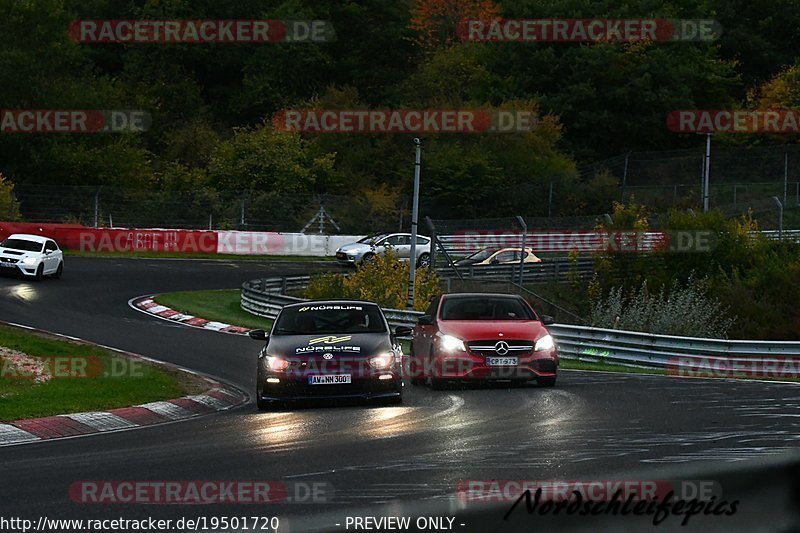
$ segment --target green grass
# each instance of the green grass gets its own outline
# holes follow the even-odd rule
[[[150,259],[156,258],[179,259],[212,259],[246,261],[275,261],[298,262],[325,261],[334,261],[335,257],[295,256],[273,255],[249,255],[227,254],[201,253],[193,253],[189,254],[172,252],[89,252],[64,249],[65,256],[82,257],[119,258]]]
[[[562,358],[559,361],[559,367],[562,369],[577,370],[587,370],[613,372],[626,373],[665,375],[664,370],[659,368],[641,368],[610,364],[599,362],[596,363]]]
[[[70,377],[61,372],[45,383],[38,384],[29,378],[19,376],[4,358],[0,358],[0,421],[6,421],[74,412],[102,410],[174,398],[202,391],[206,388],[201,380],[189,374],[159,367],[141,361],[127,358],[98,346],[80,343],[0,324],[0,346],[21,352],[36,357],[55,357],[62,361],[75,362],[87,369],[78,377]]]
[[[215,290],[174,292],[157,295],[154,300],[160,304],[183,313],[206,319],[244,327],[259,329],[267,329],[273,324],[271,320],[255,316],[241,309],[240,304],[240,292],[237,288],[230,290]]]

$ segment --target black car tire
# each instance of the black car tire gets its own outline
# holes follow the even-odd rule
[[[374,253],[368,253],[363,256],[361,263],[363,265],[369,264],[374,259],[375,255]]]
[[[539,377],[541,378],[537,378],[537,382],[540,387],[552,387],[555,385],[556,381],[556,377]]]
[[[61,261],[56,271],[53,275],[54,280],[55,279],[59,279],[62,277],[63,271],[63,261]]]
[[[272,402],[266,401],[262,399],[263,392],[260,385],[257,384],[256,389],[256,405],[259,410],[269,410],[272,406]],[[258,383],[263,383],[263,378],[259,373],[258,378]]]
[[[417,263],[417,267],[422,268],[428,268],[430,265],[430,254],[428,253],[424,253],[420,255],[420,256]]]
[[[44,277],[44,269],[43,264],[40,263],[37,269],[35,276],[36,281],[41,281]]]

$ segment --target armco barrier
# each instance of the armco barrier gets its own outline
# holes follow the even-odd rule
[[[800,356],[800,342],[707,339],[699,338],[662,335],[560,324],[548,327],[555,338],[562,357],[590,362],[606,362],[627,366],[637,366],[663,368],[699,364],[706,358],[734,358],[741,363],[756,362],[763,362],[766,358]]]
[[[309,276],[298,276],[296,277],[272,278],[255,279],[244,283],[241,290],[241,306],[244,310],[261,317],[274,319],[284,305],[306,301],[305,299],[289,296],[284,294],[286,290],[297,289],[305,287],[309,280]],[[384,309],[384,313],[391,327],[402,326],[413,326],[416,322],[417,318],[424,313],[419,312],[393,309]]]
[[[594,272],[593,259],[589,257],[580,257],[574,262],[568,258],[549,258],[540,263],[526,264],[523,270],[523,277],[525,282],[559,281],[590,278]],[[493,281],[503,281],[512,280],[517,281],[519,277],[519,265],[488,265],[484,266],[460,266],[456,268],[463,279],[477,279]],[[450,266],[443,266],[437,262],[437,271],[441,277],[447,278],[454,277],[455,273]]]
[[[800,342],[705,339],[701,338],[662,335],[561,324],[556,324],[547,327],[555,338],[561,358],[592,362],[606,362],[623,366],[661,368],[691,367],[700,364],[707,358],[731,358],[741,363],[762,362],[771,358],[790,357],[800,357]],[[243,285],[241,293],[241,308],[258,316],[274,319],[284,305],[307,300],[285,295],[284,291],[304,287],[310,279],[306,276],[280,278],[268,278],[248,281]],[[423,313],[414,311],[383,309],[387,319],[392,326],[413,326]]]

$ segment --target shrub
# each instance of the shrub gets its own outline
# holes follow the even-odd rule
[[[727,338],[728,331],[736,319],[727,316],[727,309],[723,307],[719,300],[708,295],[708,283],[706,279],[698,280],[690,276],[685,286],[681,287],[675,279],[668,291],[664,285],[658,293],[651,293],[646,282],[643,282],[639,289],[627,296],[621,286],[610,289],[607,295],[601,295],[592,301],[590,322],[594,327],[693,337],[720,338]]]
[[[313,277],[304,293],[305,298],[318,299],[353,299],[373,301],[386,308],[404,309],[406,304],[409,270],[409,262],[399,262],[393,251],[388,250],[385,254],[377,254],[370,263],[360,266],[355,273],[349,275],[339,274],[324,274]],[[439,279],[431,269],[416,269],[414,309],[421,311],[426,309],[429,299],[439,293]]]
[[[0,220],[19,220],[20,216],[18,202],[12,202],[13,183],[1,174],[0,175]]]

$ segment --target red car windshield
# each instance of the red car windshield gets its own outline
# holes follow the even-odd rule
[[[487,320],[538,320],[530,309],[522,300],[516,298],[482,297],[452,297],[443,299],[440,320],[474,321]]]

